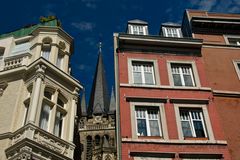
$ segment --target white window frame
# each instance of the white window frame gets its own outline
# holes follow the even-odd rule
[[[164,37],[165,36],[166,37],[170,37],[181,38],[182,36],[181,32],[181,28],[175,27],[162,27]],[[173,32],[176,32],[176,36],[175,37]],[[169,33],[169,29],[171,32],[172,33]]]
[[[205,137],[206,135],[207,140],[212,141],[214,141],[214,137],[212,128],[210,118],[208,112],[207,106],[206,105],[198,104],[174,104],[174,108],[175,112],[176,120],[178,131],[179,140],[185,140],[186,137],[184,137],[182,129],[180,114],[180,108],[190,109],[189,110],[196,108],[194,109],[200,109],[202,110],[203,118],[204,118],[203,120],[205,123],[204,122],[206,133]],[[194,137],[192,138],[197,138],[194,140],[198,140],[198,137]],[[201,137],[200,140],[202,140]]]
[[[240,46],[240,40],[240,36],[230,35],[224,35],[224,38],[227,45],[229,45]],[[237,44],[230,44],[229,39],[239,39],[239,42],[238,40]]]
[[[137,125],[136,112],[136,107],[140,107],[139,106],[147,108],[148,107],[156,107],[157,111],[158,109],[159,124],[160,136],[158,137],[167,140],[169,138],[168,135],[167,125],[166,121],[166,117],[165,113],[164,104],[160,103],[156,103],[140,102],[130,102],[131,120],[132,138],[134,139],[138,139],[138,137],[142,137],[138,135]],[[152,137],[150,136],[145,136],[150,138]]]
[[[191,131],[192,133],[192,137],[197,138],[198,138],[196,135],[196,130],[194,126],[194,121],[200,121],[202,124],[205,137],[206,138],[207,138],[207,134],[206,130],[205,123],[202,110],[198,111],[199,112],[200,120],[199,118],[197,119],[192,116],[192,112],[193,112],[195,111],[191,108],[185,110],[188,112],[189,117],[186,118],[188,119],[184,119],[180,118],[181,123],[182,121],[186,121],[189,122]],[[182,117],[181,115],[181,111],[182,109],[179,110],[180,114],[180,117]]]
[[[174,87],[175,88],[192,88],[201,87],[200,82],[200,80],[198,74],[196,65],[194,61],[167,61],[168,77],[169,75],[170,86]],[[174,85],[174,81],[173,76],[172,69],[171,65],[173,64],[186,65],[191,65],[191,72],[192,76],[191,74],[192,81],[194,85],[192,86],[186,86],[184,85],[180,86],[176,86]],[[184,77],[181,77],[181,81],[184,82],[185,82],[182,78]]]
[[[236,72],[239,80],[240,80],[240,67],[238,67],[238,63],[240,66],[240,60],[233,60],[233,64]]]
[[[129,30],[128,33],[136,35],[147,35],[148,34],[147,27],[146,25],[141,25],[133,24],[129,24],[128,27]],[[139,31],[142,30],[141,32]],[[135,31],[137,32],[134,32]]]
[[[160,73],[159,75],[157,60],[143,59],[135,59],[129,58],[128,61],[128,76],[129,84],[132,84],[138,86],[151,86],[160,85]],[[133,67],[133,63],[140,63],[138,64],[150,63],[152,64],[152,68],[153,84],[147,84],[145,83],[144,70],[142,66],[141,68],[141,73],[142,83],[134,83]]]
[[[149,106],[145,107],[147,106],[135,106],[135,115],[136,123],[138,119],[145,120],[146,124],[146,128],[147,134],[146,136],[151,136],[151,132],[150,125],[149,121],[152,120],[157,120],[158,125],[159,129],[159,136],[162,137],[161,125],[160,120],[160,115],[159,111],[160,112],[157,107],[154,107],[154,109],[150,108],[152,109],[148,109]],[[151,119],[149,114],[148,113],[149,110],[154,110],[158,113],[156,115],[157,117],[158,118]],[[144,117],[138,117],[137,114],[137,110],[140,108],[142,108],[144,115]],[[136,124],[137,131],[136,131],[138,136],[142,136],[144,135],[140,135],[138,132],[138,128]]]

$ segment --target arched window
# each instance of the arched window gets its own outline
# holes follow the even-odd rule
[[[87,145],[86,156],[86,160],[92,160],[92,146],[93,148],[92,143],[92,137],[91,136],[87,136],[86,141],[87,139]]]
[[[45,37],[42,41],[42,45],[41,56],[47,60],[49,60],[51,50],[51,46],[52,40],[50,37]]]
[[[98,146],[100,145],[100,137],[101,136],[97,135],[95,137],[95,145]]]

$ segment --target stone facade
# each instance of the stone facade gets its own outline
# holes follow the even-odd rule
[[[73,135],[77,105],[78,93],[82,87],[78,81],[71,77],[69,70],[69,57],[72,52],[73,39],[59,26],[56,19],[52,19],[47,22],[21,29],[25,32],[19,30],[0,36],[0,107],[0,159],[3,160],[7,159],[11,160],[20,159],[39,159],[43,160],[47,159],[64,160],[68,160],[73,159],[73,155],[75,146],[73,143]]]

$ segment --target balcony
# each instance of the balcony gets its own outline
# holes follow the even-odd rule
[[[73,159],[73,154],[75,146],[74,144],[67,142],[60,138],[53,135],[30,123],[29,123],[15,132],[14,132],[10,138],[10,146],[5,150],[8,160],[14,160],[20,158],[20,160],[24,153],[24,155],[29,155],[27,156],[31,159],[39,159],[37,158],[44,159],[51,159],[68,160]]]

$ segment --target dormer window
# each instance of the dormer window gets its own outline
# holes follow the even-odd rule
[[[162,27],[163,35],[166,37],[175,37],[179,38],[182,37],[181,28],[173,27]]]
[[[129,30],[130,28],[129,32],[130,34],[139,35],[147,35],[147,26],[135,25],[129,25]]]
[[[135,19],[137,20],[134,20],[128,21],[128,27],[127,32],[128,34],[141,35],[148,35],[148,31],[147,22],[146,22],[139,20]]]
[[[228,38],[228,41],[230,45],[236,45],[240,46],[240,38]]]

